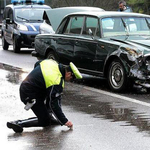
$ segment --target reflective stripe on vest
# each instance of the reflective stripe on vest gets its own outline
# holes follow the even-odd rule
[[[59,69],[57,62],[53,60],[45,60],[40,63],[42,73],[45,81],[46,87],[47,88],[54,85],[59,85],[61,81],[62,75]],[[64,80],[62,86],[64,89]]]

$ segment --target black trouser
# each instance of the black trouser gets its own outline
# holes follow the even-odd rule
[[[36,100],[36,102],[31,108],[34,113],[37,117],[38,118],[34,117],[36,118],[30,118],[25,120],[21,120],[20,123],[21,126],[24,127],[32,127],[39,126],[43,127],[47,126],[51,124],[51,115],[50,115],[48,110],[44,102],[45,98],[35,98]],[[21,91],[20,92],[21,101],[25,104],[28,102],[26,100],[28,96],[30,98],[28,95]]]

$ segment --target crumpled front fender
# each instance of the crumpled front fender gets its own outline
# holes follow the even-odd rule
[[[124,66],[126,70],[127,74],[127,76],[135,81],[135,83],[145,87],[148,88],[150,88],[150,54],[147,54],[145,55],[139,51],[137,52],[136,50],[128,48],[121,48],[119,49],[112,54],[115,55],[120,59]]]

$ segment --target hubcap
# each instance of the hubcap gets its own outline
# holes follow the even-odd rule
[[[121,64],[114,64],[114,66],[112,68],[111,75],[111,79],[112,85],[116,88],[120,88],[122,85],[124,80],[123,75],[123,70],[121,66],[119,65]]]
[[[121,80],[122,76],[121,71],[118,69],[114,71],[114,79],[117,83],[118,82]]]
[[[55,57],[52,55],[50,55],[49,58],[55,60]]]

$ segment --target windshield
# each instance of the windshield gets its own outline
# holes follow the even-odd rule
[[[150,25],[149,27],[150,20],[149,18],[145,19],[147,18],[130,17],[126,17],[118,18],[120,17],[116,17],[112,18],[103,18],[102,21],[102,33],[103,37],[122,36],[120,35],[150,35]]]
[[[24,8],[20,9],[15,9],[15,20],[20,21],[42,21],[44,9],[39,9],[35,8],[37,9],[33,8]]]

